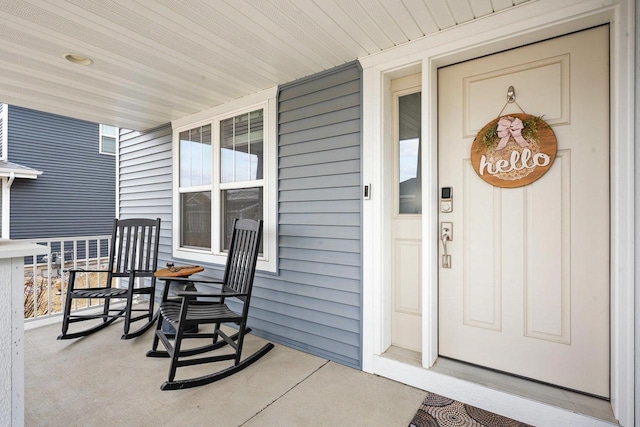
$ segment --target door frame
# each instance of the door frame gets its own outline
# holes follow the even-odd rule
[[[576,1],[539,0],[525,3],[507,10],[360,60],[363,68],[363,142],[362,165],[363,183],[372,185],[371,199],[363,201],[363,329],[362,362],[363,370],[400,381],[435,392],[535,424],[564,420],[582,425],[595,425],[592,419],[429,371],[438,356],[438,303],[437,232],[438,210],[437,151],[437,68],[603,24],[610,24],[611,62],[610,76],[611,92],[610,139],[611,167],[611,401],[614,414],[623,425],[632,425],[634,418],[634,176],[634,53],[633,36],[635,11],[632,0],[590,0]],[[423,155],[423,259],[423,340],[422,367],[417,367],[381,356],[390,344],[389,312],[390,308],[389,227],[390,212],[384,201],[389,192],[384,161],[388,156],[385,146],[389,136],[389,81],[417,70],[422,71]],[[505,21],[519,24],[504,25]]]

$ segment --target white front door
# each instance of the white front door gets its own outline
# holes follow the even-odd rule
[[[391,324],[392,328],[391,344],[406,349],[421,352],[421,288],[422,284],[421,257],[422,244],[421,235],[422,206],[421,185],[422,177],[420,160],[421,146],[421,74],[416,74],[393,80],[391,86],[393,103],[394,133],[392,140],[393,154],[391,161],[392,197],[389,202],[393,204],[392,223],[392,310]]]
[[[451,268],[439,267],[439,355],[448,357],[604,397],[609,395],[609,53],[608,26],[593,29],[442,68],[438,71],[439,111],[438,171],[440,187],[451,187],[453,191],[453,211],[440,214],[440,222],[452,222],[453,240],[446,244],[451,260]],[[507,88],[515,88],[516,102],[508,104],[502,114],[525,112],[542,118],[551,125],[557,139],[558,152],[553,165],[539,180],[519,188],[500,188],[483,181],[473,169],[470,159],[471,145],[480,128],[498,116],[506,102]]]

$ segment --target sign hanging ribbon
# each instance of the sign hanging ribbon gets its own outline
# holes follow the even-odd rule
[[[512,136],[518,145],[523,148],[527,147],[530,144],[522,137],[521,133],[524,128],[523,122],[519,118],[503,117],[498,121],[497,128],[497,133],[500,141],[495,148],[495,152],[505,148],[511,136]]]

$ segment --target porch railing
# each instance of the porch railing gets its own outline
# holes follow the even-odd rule
[[[108,253],[111,239],[111,235],[99,235],[95,236],[64,237],[45,239],[21,239],[27,242],[42,244],[50,247],[50,254],[27,256],[24,260],[24,317],[26,322],[52,317],[61,314],[64,307],[66,290],[68,283],[68,274],[64,270],[72,268],[95,269],[106,269],[108,261]],[[106,282],[107,273],[89,273],[78,276],[76,280],[84,280],[84,287],[95,287]],[[71,310],[81,310],[100,306],[99,300],[76,300]]]

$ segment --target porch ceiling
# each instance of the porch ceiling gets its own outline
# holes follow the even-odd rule
[[[2,0],[0,4],[0,102],[137,130],[144,130],[273,86],[295,80],[522,3],[527,0],[143,0]],[[86,55],[93,60],[93,65],[83,66],[67,62],[63,56],[70,53]]]

